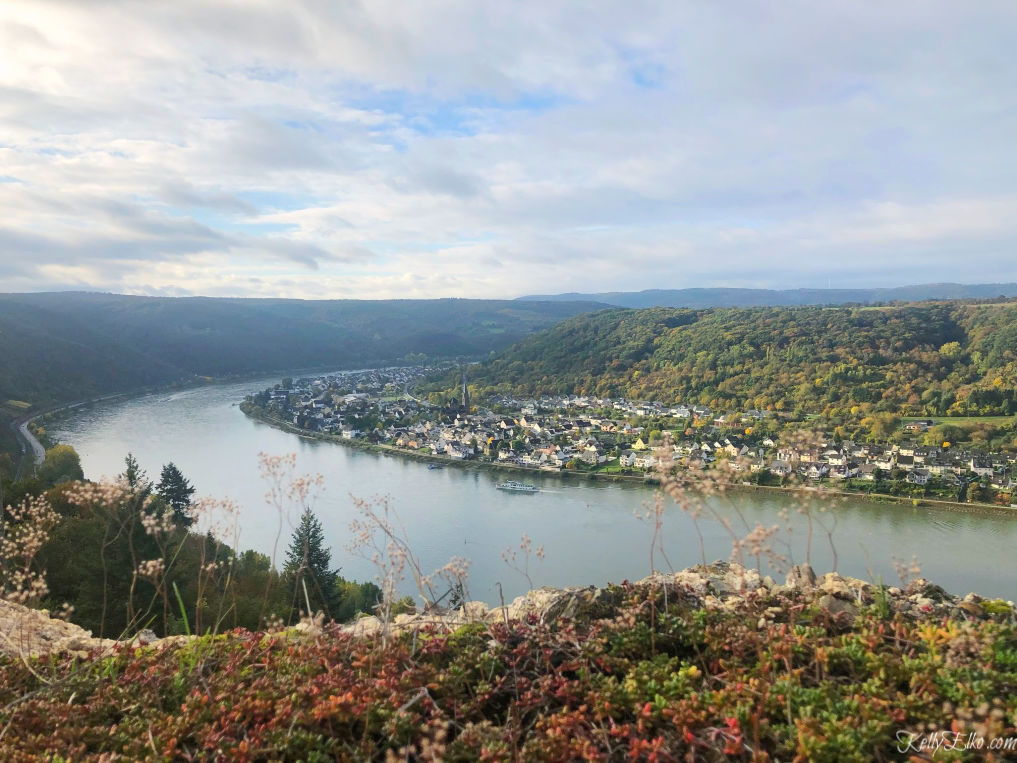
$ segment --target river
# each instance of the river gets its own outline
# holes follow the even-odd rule
[[[548,474],[508,475],[540,486],[537,494],[509,493],[495,487],[506,475],[489,470],[452,468],[429,470],[424,462],[301,438],[247,418],[235,405],[246,396],[279,381],[274,377],[101,403],[76,410],[49,426],[53,436],[78,450],[86,475],[93,479],[122,472],[125,455],[131,451],[154,481],[165,463],[173,461],[203,495],[232,499],[240,507],[234,523],[240,548],[253,548],[281,559],[299,509],[289,506],[287,517],[265,502],[266,484],[259,476],[259,454],[296,454],[296,473],[324,477],[324,490],[313,505],[332,548],[333,562],[347,578],[371,580],[377,572],[367,557],[350,552],[350,521],[359,515],[354,499],[389,498],[424,569],[434,569],[455,555],[471,559],[469,593],[474,598],[497,604],[500,581],[506,600],[534,586],[600,585],[649,575],[653,525],[636,517],[653,502],[654,489],[646,485],[572,481]],[[840,573],[897,584],[894,561],[919,560],[922,575],[956,593],[975,591],[986,596],[1015,599],[1017,519],[994,512],[962,512],[844,500],[820,517],[832,531],[832,542],[818,525],[809,545],[804,520],[786,495],[741,492],[723,499],[713,499],[711,507],[739,527],[778,524],[781,508],[791,508],[792,533],[778,536],[779,550],[802,562],[808,554],[818,573],[832,569],[835,555]],[[667,558],[675,569],[730,556],[730,535],[716,519],[701,518],[702,543],[690,518],[672,504],[665,509],[662,531]],[[529,577],[502,560],[505,547],[516,548],[516,567],[525,569],[525,556],[518,548],[524,533],[546,549],[544,560],[529,558]],[[659,551],[655,558],[657,569],[668,569]],[[219,537],[235,536],[219,522]],[[401,588],[412,593],[408,580]]]

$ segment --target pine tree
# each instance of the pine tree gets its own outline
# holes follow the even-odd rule
[[[131,492],[138,495],[147,496],[151,491],[152,483],[148,480],[146,471],[141,468],[133,454],[129,452],[125,458],[125,471],[120,476],[122,480],[126,483]]]
[[[171,461],[163,467],[160,481],[156,487],[158,495],[166,501],[173,510],[175,523],[183,527],[189,527],[194,520],[190,513],[191,498],[196,490]]]
[[[331,552],[325,543],[323,530],[320,522],[310,509],[305,509],[290,541],[283,570],[284,575],[290,583],[296,612],[306,608],[305,596],[309,599],[312,609],[321,609],[328,615],[334,616],[338,611],[339,597],[336,584],[339,571],[331,569]]]

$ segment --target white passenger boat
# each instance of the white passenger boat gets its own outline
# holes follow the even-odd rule
[[[521,483],[517,481],[505,481],[497,485],[498,489],[510,491],[532,493],[539,492],[539,487],[529,484]]]

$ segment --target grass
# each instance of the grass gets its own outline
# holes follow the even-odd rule
[[[913,421],[921,421],[930,420],[936,423],[959,424],[971,423],[976,424],[988,423],[993,424],[1001,424],[1014,422],[1017,416],[911,416],[907,417],[901,417],[901,421],[905,423]]]

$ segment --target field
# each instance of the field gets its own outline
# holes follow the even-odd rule
[[[915,417],[902,417],[901,420],[903,424],[914,421],[921,421],[930,420],[937,424],[952,424],[956,425],[973,424],[988,424],[1001,425],[1014,422],[1017,417],[1013,416],[919,416]]]

